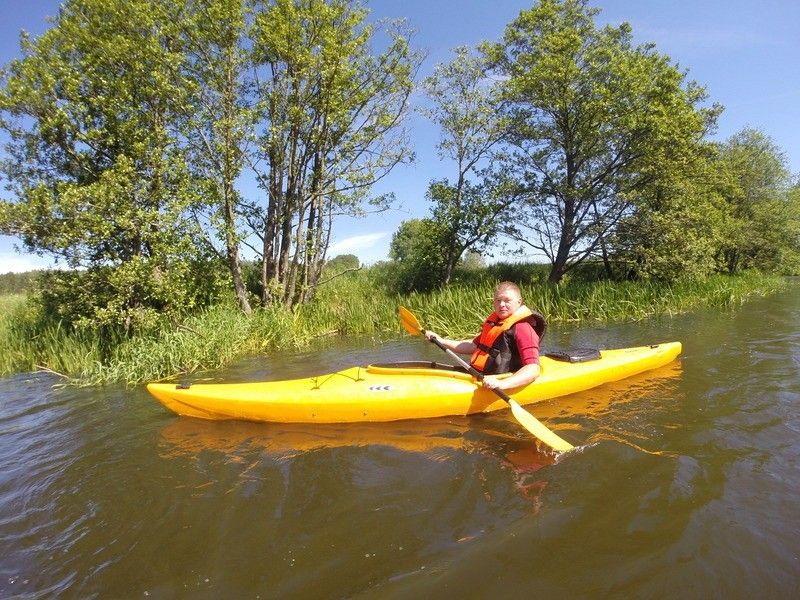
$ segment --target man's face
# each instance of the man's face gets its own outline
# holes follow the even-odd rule
[[[505,319],[516,311],[521,306],[522,302],[520,295],[512,290],[505,290],[496,294],[494,298],[494,308],[496,313],[501,319]]]

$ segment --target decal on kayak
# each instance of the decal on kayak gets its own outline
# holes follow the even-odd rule
[[[367,388],[371,391],[387,391],[391,390],[391,386],[389,385],[372,385]]]

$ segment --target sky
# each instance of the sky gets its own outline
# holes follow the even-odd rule
[[[670,57],[693,80],[706,87],[710,101],[724,106],[714,139],[723,140],[746,127],[755,127],[766,133],[785,154],[791,172],[800,175],[800,34],[800,0],[590,0],[590,5],[602,10],[596,19],[599,24],[631,23],[636,43],[654,42],[657,51]],[[416,162],[398,167],[375,188],[376,193],[394,192],[397,201],[391,210],[361,218],[336,221],[328,256],[355,254],[364,264],[386,259],[391,237],[404,220],[428,216],[429,205],[424,196],[430,180],[453,176],[454,166],[437,158],[438,130],[418,114],[408,124]],[[373,0],[366,2],[373,18],[405,18],[415,31],[412,45],[428,53],[419,74],[421,79],[432,73],[434,65],[451,60],[454,47],[501,39],[504,29],[521,11],[534,5],[532,0]],[[0,65],[19,56],[19,34],[22,29],[36,36],[51,26],[47,18],[57,13],[58,0],[0,0]],[[0,236],[0,273],[44,268],[50,260],[19,252],[17,239]]]

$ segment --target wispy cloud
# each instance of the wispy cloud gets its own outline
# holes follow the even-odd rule
[[[352,236],[336,242],[330,245],[326,254],[332,257],[338,254],[348,253],[352,253],[358,250],[364,250],[372,247],[381,240],[388,236],[388,232],[378,232],[374,233]]]
[[[33,255],[6,253],[0,253],[0,273],[19,273],[50,268],[52,265],[45,259]]]

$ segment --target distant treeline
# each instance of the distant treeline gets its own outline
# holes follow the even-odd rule
[[[37,274],[38,273],[33,271],[22,273],[12,273],[0,274],[0,295],[5,294],[19,294],[24,293],[31,288]]]

